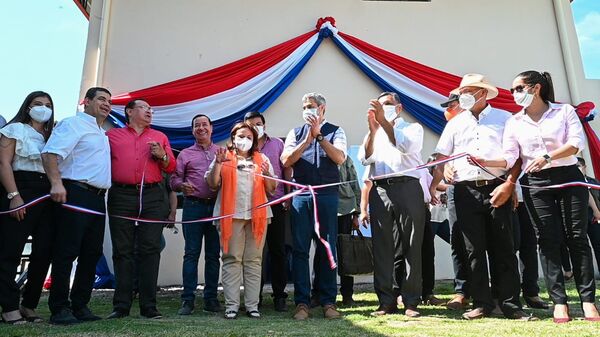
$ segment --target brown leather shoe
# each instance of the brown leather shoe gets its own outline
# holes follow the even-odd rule
[[[417,306],[416,306],[409,305],[405,306],[405,316],[409,317],[410,318],[416,318],[421,316],[419,310],[418,312]]]
[[[308,305],[304,304],[305,303],[301,303],[296,306],[296,308],[295,313],[293,317],[293,319],[298,320],[305,320],[309,318],[310,314]]]
[[[332,304],[328,304],[323,306],[323,310],[324,318],[329,319],[337,319],[341,317],[341,315],[339,311],[337,311],[335,305]]]
[[[432,295],[427,295],[423,301],[424,306],[425,305],[436,306],[442,306],[446,304],[447,302],[444,300],[438,298],[432,294]]]
[[[458,294],[446,304],[446,307],[451,310],[463,310],[467,307],[469,302],[468,301],[465,297],[465,296],[461,294]]]
[[[477,307],[463,314],[462,317],[468,320],[474,320],[483,318],[487,316],[487,313],[485,312],[483,307]]]
[[[394,314],[398,313],[398,309],[396,306],[390,305],[380,305],[378,309],[370,314],[370,315],[374,317],[386,315]]]

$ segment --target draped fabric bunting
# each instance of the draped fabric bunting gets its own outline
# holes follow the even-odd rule
[[[595,177],[600,177],[600,140],[591,126],[589,122],[595,118],[596,112],[594,103],[590,102],[585,102],[580,104],[575,107],[577,113],[583,125],[584,131],[586,135],[588,142],[588,149],[592,162]]]
[[[190,123],[193,116],[200,113],[208,115],[213,121],[213,139],[220,140],[227,138],[233,123],[242,119],[245,112],[252,111],[264,112],[292,82],[317,49],[323,38],[331,37],[335,44],[346,55],[370,78],[383,90],[397,92],[401,98],[404,108],[420,122],[439,134],[445,125],[443,110],[439,105],[460,82],[460,77],[415,62],[379,48],[350,35],[338,32],[333,17],[319,19],[316,29],[275,46],[239,60],[199,74],[167,83],[113,97],[113,109],[111,119],[116,125],[124,125],[124,106],[131,98],[144,98],[154,109],[153,128],[164,132],[169,138],[173,147],[179,149],[189,146],[194,141]],[[494,107],[511,112],[519,111],[508,90],[499,88],[500,95],[489,103]]]
[[[134,98],[144,98],[154,109],[153,123],[152,127],[165,133],[169,138],[172,147],[178,149],[184,148],[192,144],[194,139],[191,133],[191,118],[197,114],[205,114],[213,120],[213,139],[220,140],[227,138],[233,124],[243,118],[244,113],[251,111],[264,112],[279,96],[295,78],[315,51],[322,40],[319,31],[315,30],[268,49],[226,65],[192,76],[171,82],[113,97],[112,121],[117,125],[124,125],[124,107],[128,101]]]

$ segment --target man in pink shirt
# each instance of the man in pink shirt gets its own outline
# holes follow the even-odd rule
[[[171,178],[171,186],[173,190],[184,194],[183,215],[183,220],[193,220],[212,216],[216,194],[206,183],[205,176],[209,166],[214,159],[216,151],[220,148],[212,142],[212,122],[208,116],[199,113],[192,120],[192,132],[196,141],[193,145],[181,151],[177,159],[176,169]],[[195,307],[195,293],[198,283],[198,263],[202,247],[203,238],[205,243],[205,285],[203,294],[204,300],[204,310],[210,312],[219,312],[221,307],[217,297],[217,288],[219,279],[220,261],[220,244],[218,231],[212,222],[196,222],[182,225],[185,242],[184,257],[182,273],[183,282],[182,305],[178,313],[182,315],[191,315]]]
[[[114,128],[107,132],[111,150],[111,161],[112,183],[108,196],[108,211],[110,215],[117,215],[162,220],[167,218],[169,211],[165,193],[160,183],[163,179],[162,172],[173,173],[176,163],[168,139],[163,133],[150,128],[153,111],[147,102],[141,99],[135,99],[126,104],[125,111],[127,125],[122,128]],[[144,277],[139,277],[139,295],[140,315],[154,320],[162,317],[156,306],[156,288],[160,259],[160,242],[163,225],[159,223],[136,222],[111,216],[109,221],[113,250],[113,260],[116,283],[116,287],[113,299],[113,311],[107,318],[121,318],[128,315],[132,302],[134,271],[138,270]],[[138,255],[136,269],[134,255],[136,248]]]

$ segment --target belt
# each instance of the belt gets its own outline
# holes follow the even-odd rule
[[[97,195],[105,196],[106,189],[103,189],[92,186],[86,183],[81,182],[73,180],[69,180],[65,179],[65,181],[73,185],[77,186],[81,188],[89,191]]]
[[[183,198],[193,201],[209,205],[211,205],[215,203],[215,199],[213,198],[203,198],[192,196],[186,196]]]
[[[497,185],[503,183],[503,180],[499,179],[500,178],[497,178],[489,180],[484,180],[464,181],[458,182],[455,184],[460,185],[465,185],[471,187],[483,187],[491,185]]]
[[[126,184],[114,183],[113,181],[112,186],[115,187],[127,189],[132,189],[139,190],[143,187],[144,189],[159,186],[160,182],[144,184]]]
[[[373,181],[374,186],[378,186],[391,185],[399,183],[401,183],[413,180],[417,180],[417,178],[409,176],[397,176],[399,177],[394,177],[378,179]]]

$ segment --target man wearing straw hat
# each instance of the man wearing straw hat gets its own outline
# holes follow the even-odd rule
[[[493,192],[503,181],[498,177],[504,177],[508,171],[503,168],[494,168],[490,174],[475,166],[470,164],[465,156],[454,161],[454,196],[457,219],[461,226],[471,270],[470,290],[473,301],[473,309],[462,316],[466,319],[478,319],[490,315],[495,305],[489,284],[488,269],[488,255],[491,264],[490,268],[497,293],[498,304],[507,318],[528,320],[530,317],[523,312],[519,298],[519,275],[512,233],[512,203],[508,202],[501,205],[495,204],[493,200]],[[475,157],[492,159],[502,147],[502,138],[505,124],[511,115],[507,112],[495,109],[486,102],[498,96],[498,89],[489,83],[482,74],[466,74],[462,79],[459,88],[455,89],[459,95],[459,105],[465,110],[448,122],[440,138],[435,151],[439,159],[465,152]],[[444,174],[438,165],[430,190],[434,190]]]

